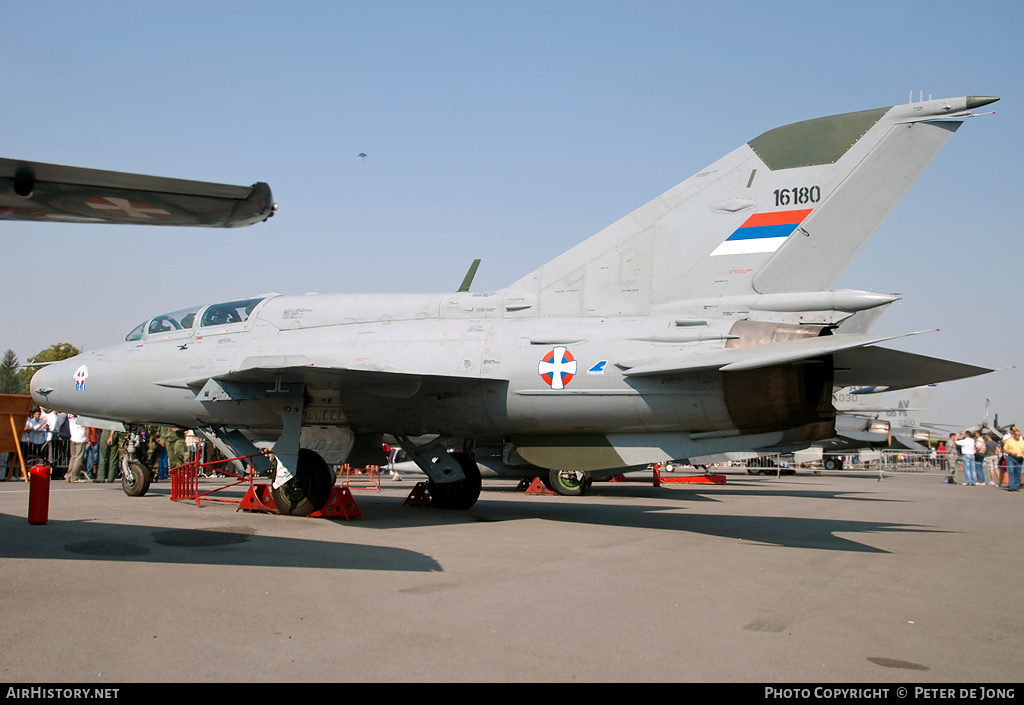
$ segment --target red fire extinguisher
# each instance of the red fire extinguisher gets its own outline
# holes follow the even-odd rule
[[[50,479],[50,468],[46,466],[34,466],[29,470],[30,476],[28,522],[33,525],[45,524],[48,519],[48,499]]]

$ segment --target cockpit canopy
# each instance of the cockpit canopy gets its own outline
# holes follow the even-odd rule
[[[166,334],[190,330],[195,326],[198,318],[198,327],[219,326],[245,322],[263,298],[254,298],[214,304],[207,306],[197,306],[166,314],[159,315],[137,326],[125,338],[126,342],[138,341],[145,337],[161,337]]]

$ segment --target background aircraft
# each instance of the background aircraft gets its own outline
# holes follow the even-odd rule
[[[896,336],[867,335],[868,323],[897,296],[829,288],[971,111],[997,98],[964,97],[920,102],[814,119],[770,130],[525,277],[496,292],[419,295],[261,295],[197,306],[153,317],[132,330],[122,344],[48,366],[36,374],[31,387],[37,402],[117,425],[149,423],[196,427],[226,451],[241,456],[255,451],[252,439],[272,439],[278,463],[274,498],[285,513],[308,514],[326,501],[331,476],[327,465],[379,450],[383,434],[392,434],[428,477],[431,496],[441,506],[466,509],[479,496],[480,474],[473,457],[478,440],[498,436],[517,456],[570,486],[614,469],[739,450],[810,443],[835,436],[834,387],[880,385],[895,390],[985,373],[987,369],[875,346]],[[17,189],[17,175],[0,183],[30,204],[34,194]],[[437,438],[423,445],[412,440],[427,434]]]

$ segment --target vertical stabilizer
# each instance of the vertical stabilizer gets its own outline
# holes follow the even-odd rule
[[[560,316],[645,315],[657,304],[719,296],[817,291],[831,286],[943,146],[972,109],[996,98],[958,98],[915,103],[815,119],[770,130],[508,287],[508,292],[535,300],[539,315]]]

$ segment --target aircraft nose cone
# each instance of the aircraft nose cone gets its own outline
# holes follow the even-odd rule
[[[1001,99],[999,97],[983,96],[971,96],[967,98],[967,108],[970,109],[981,107],[995,102]]]
[[[50,398],[57,389],[57,376],[55,368],[59,366],[60,363],[43,367],[36,371],[31,379],[30,390],[31,395],[35,404],[49,408],[53,405]]]
[[[36,371],[31,380],[30,392],[34,402],[41,406],[59,411],[71,412],[76,411],[68,406],[73,400],[73,392],[84,387],[84,382],[88,372],[79,356],[47,365]]]

